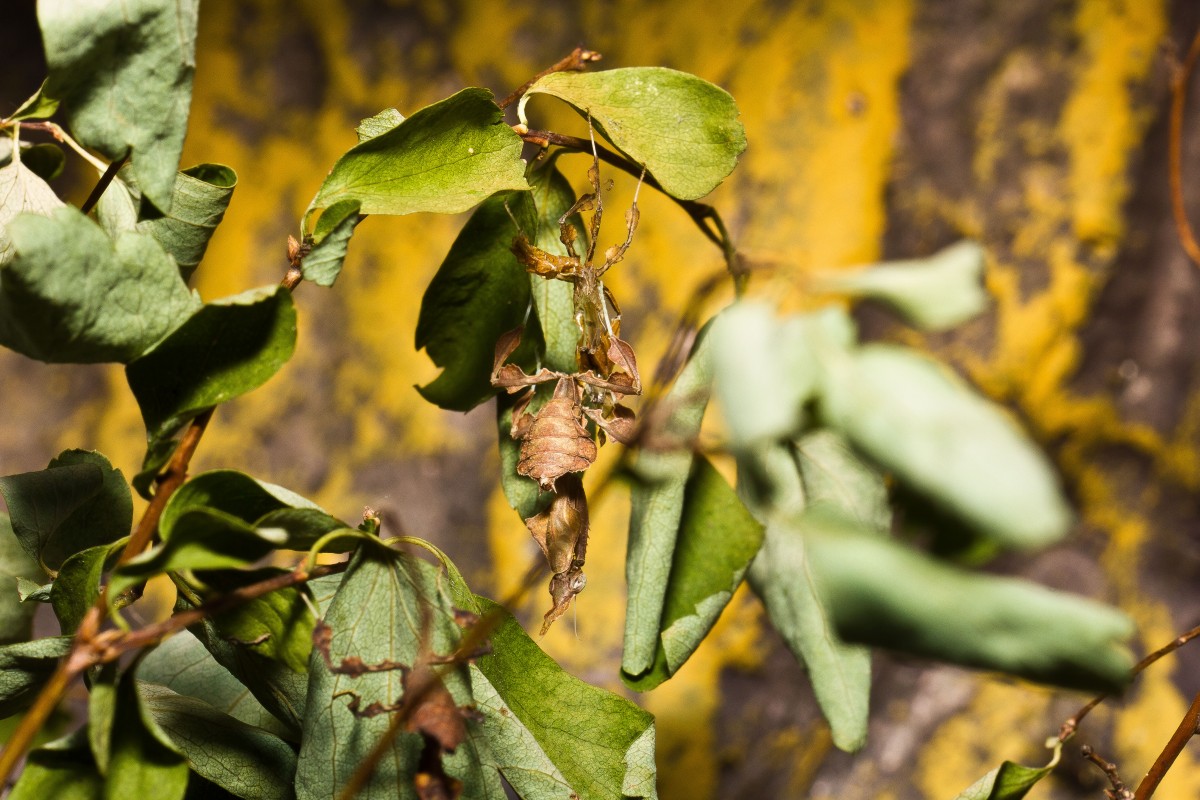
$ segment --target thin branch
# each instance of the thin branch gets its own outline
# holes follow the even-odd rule
[[[549,68],[538,73],[502,100],[497,103],[500,108],[504,109],[521,98],[533,84],[545,76],[556,72],[584,70],[589,62],[594,62],[603,58],[600,53],[577,46],[571,53]]]
[[[1172,98],[1169,123],[1169,178],[1174,220],[1181,245],[1193,263],[1200,266],[1200,247],[1186,213],[1182,184],[1182,139],[1185,102],[1191,75],[1200,56],[1200,31],[1198,31],[1191,44],[1184,61],[1177,69],[1172,81]]]
[[[1116,763],[1108,762],[1097,754],[1091,746],[1085,745],[1081,749],[1082,756],[1093,763],[1104,772],[1110,783],[1112,790],[1105,793],[1113,800],[1132,800],[1133,796],[1120,777]]]
[[[86,215],[92,210],[128,159],[128,154],[109,164],[88,197],[80,208],[81,212]]]
[[[1197,729],[1200,724],[1200,694],[1197,694],[1187,712],[1169,741],[1137,788],[1133,800],[1148,800],[1153,794],[1178,756],[1193,736],[1197,735]]]
[[[1175,638],[1175,639],[1144,657],[1131,671],[1131,676],[1136,676],[1157,661],[1200,636],[1200,626],[1198,626]],[[1102,694],[1095,697],[1061,725],[1058,736],[1059,742],[1064,742],[1072,736],[1076,731],[1080,722],[1097,706],[1111,695],[1107,694]]]

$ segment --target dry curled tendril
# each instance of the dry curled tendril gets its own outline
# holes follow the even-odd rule
[[[520,344],[523,327],[507,332],[497,340],[491,384],[512,393],[527,389],[513,410],[512,437],[521,441],[517,473],[537,481],[542,490],[556,493],[547,509],[524,521],[541,548],[553,573],[549,589],[554,605],[545,615],[542,634],[563,614],[587,582],[583,572],[589,524],[586,497],[580,475],[596,460],[598,446],[608,437],[625,444],[634,439],[635,413],[619,402],[624,396],[641,394],[641,381],[633,348],[619,337],[620,313],[614,297],[601,280],[606,271],[624,258],[638,223],[637,193],[626,217],[626,241],[607,250],[599,267],[593,261],[603,212],[598,159],[593,148],[593,163],[587,172],[593,191],[580,197],[559,219],[560,239],[569,255],[561,256],[536,248],[522,232],[514,240],[512,249],[519,262],[532,274],[573,283],[574,316],[580,330],[577,352],[577,371],[570,374],[542,368],[531,375],[507,360]],[[592,211],[587,251],[581,256],[575,249],[577,234],[569,218],[583,211]],[[555,381],[552,397],[535,414],[528,411],[538,385]],[[588,426],[589,420],[595,427],[595,435]]]

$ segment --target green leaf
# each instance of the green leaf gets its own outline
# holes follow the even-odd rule
[[[970,389],[947,368],[903,348],[872,344],[830,365],[821,407],[824,418],[847,437],[855,447],[895,475],[902,483],[980,532],[1007,546],[1034,547],[1050,544],[1066,534],[1072,523],[1072,513],[1060,490],[1058,478],[1047,458],[1005,412]]]
[[[191,508],[177,517],[169,531],[164,531],[162,543],[124,563],[113,572],[108,587],[110,601],[131,586],[168,571],[223,569],[245,565],[265,556],[285,541],[282,532],[269,529],[257,529],[234,516],[211,508]]]
[[[661,67],[641,67],[592,72],[557,72],[539,78],[522,99],[519,113],[523,121],[527,98],[537,94],[548,94],[564,100],[589,117],[602,134],[635,162],[644,165],[668,194],[684,199],[696,199],[709,193],[731,173],[748,142],[733,98],[724,90],[693,75]]]
[[[696,650],[732,597],[762,542],[764,529],[750,514],[724,479],[706,459],[697,459],[685,490],[683,511],[675,544],[660,626],[660,650],[650,671],[640,675],[623,675],[630,686],[641,691],[652,689],[671,677]]]
[[[45,584],[40,584],[36,581],[21,577],[16,578],[17,595],[21,603],[49,602],[53,582]],[[20,552],[19,558],[28,560],[27,556],[18,550],[13,552]],[[24,640],[30,638],[27,636],[18,640]]]
[[[215,164],[201,164],[179,172],[174,185],[169,209],[164,216],[138,223],[138,230],[153,236],[174,259],[184,280],[188,280],[201,261],[210,239],[225,213],[237,182],[237,175],[231,167]]]
[[[448,655],[456,649],[459,632],[435,567],[404,554],[392,553],[376,545],[366,544],[356,553],[323,620],[331,634],[327,653],[335,665],[354,655],[368,665],[390,663],[409,666],[416,664],[423,643],[433,655]],[[373,703],[393,705],[404,695],[401,669],[365,673],[360,676],[332,673],[315,647],[309,666],[308,711],[305,715],[295,787],[299,798],[335,797],[390,725],[387,714],[357,718],[348,707],[356,698],[361,710]],[[361,794],[365,796],[416,798],[411,784],[422,748],[422,737],[406,731],[397,736]],[[464,668],[446,672],[442,679],[458,705],[471,701]]]
[[[521,157],[522,141],[505,123],[489,91],[471,87],[415,113],[389,131],[359,143],[337,161],[310,206],[306,219],[318,208],[327,208],[347,198],[360,201],[362,214],[407,214],[417,212],[457,213],[464,211],[499,191],[527,189]]]
[[[1133,661],[1124,643],[1134,631],[1130,619],[1115,609],[1081,597],[1053,591],[1028,582],[958,570],[829,513],[812,512],[796,521],[810,558],[822,604],[828,609],[839,635],[847,641],[879,646],[970,667],[996,670],[1038,682],[1095,692],[1115,692],[1128,682]]]
[[[25,552],[49,570],[56,571],[70,555],[96,545],[107,544],[129,534],[132,523],[132,498],[123,474],[101,454],[93,451],[67,450],[51,461],[45,470],[0,478],[0,491],[8,505],[13,529]]]
[[[570,374],[578,369],[577,351],[580,333],[575,317],[573,286],[570,282],[529,274],[528,278],[543,344],[541,362],[549,369]],[[559,220],[575,203],[576,197],[570,183],[557,168],[555,156],[548,163],[531,171],[530,184],[536,215],[532,241],[538,248],[555,255],[568,256],[565,245],[560,240]],[[568,220],[577,232],[577,248],[586,248],[589,234],[578,213]],[[524,232],[527,236],[532,232],[527,228]],[[547,395],[553,387],[546,387]]]
[[[660,646],[659,634],[680,524],[683,517],[686,484],[692,470],[694,446],[709,398],[712,369],[710,342],[706,328],[687,363],[659,406],[671,415],[660,424],[662,446],[642,448],[632,469],[635,479],[631,491],[631,504],[626,571],[628,590],[623,654],[621,670],[626,680],[634,680],[652,668]]]
[[[197,774],[239,797],[252,797],[258,800],[289,800],[295,796],[291,783],[296,767],[296,755],[287,743],[273,734],[234,719],[201,700],[176,693],[165,687],[138,681],[138,687],[147,711],[175,746],[186,755],[188,764]]]
[[[404,121],[404,117],[396,108],[387,108],[373,116],[362,120],[355,130],[360,142],[376,137],[391,130]]]
[[[212,656],[196,636],[188,631],[182,631],[168,639],[146,655],[139,666],[138,677],[145,682],[162,685],[181,695],[201,700],[223,714],[244,723],[285,738],[291,738],[292,732],[263,707],[250,690]]]
[[[45,800],[50,797],[56,800],[101,800],[104,796],[104,780],[97,770],[83,730],[42,746],[30,752],[18,781],[7,800]]]
[[[477,666],[508,711],[530,734],[561,776],[582,800],[598,798],[655,797],[654,717],[622,697],[586,683],[566,673],[533,642],[517,622],[499,606],[480,598],[484,614],[498,614],[501,620],[492,635],[493,653],[478,659]],[[545,762],[531,749],[523,765],[536,772],[545,772]],[[538,775],[526,776],[546,788],[558,779],[552,772],[548,779]],[[497,738],[492,749],[499,752],[506,740]],[[561,797],[547,790],[546,796]]]
[[[96,220],[108,237],[115,240],[125,231],[131,231],[137,229],[140,194],[135,197],[134,190],[125,178],[133,179],[129,166],[125,166],[118,173],[101,196],[96,206]]]
[[[90,608],[94,605],[100,593],[100,583],[105,570],[112,567],[117,556],[122,552],[127,538],[123,538],[110,544],[91,547],[74,554],[64,562],[50,590],[50,600],[64,634],[73,634]]]
[[[106,778],[105,796],[112,798],[154,797],[164,800],[182,800],[187,787],[188,775],[187,761],[181,751],[157,723],[143,699],[130,670],[116,677],[114,665],[110,665],[92,685],[92,697],[89,706],[89,738],[97,765]]]
[[[985,263],[983,247],[972,241],[961,241],[944,249],[925,259],[889,262],[857,270],[828,273],[816,276],[814,290],[842,293],[877,299],[890,305],[912,323],[927,330],[940,331],[957,326],[982,312],[987,305],[987,295],[981,282]]]
[[[892,514],[889,504],[887,486],[878,471],[861,461],[841,437],[829,430],[817,430],[794,442],[795,459],[802,478],[805,504],[808,509],[832,508],[867,528],[888,531],[891,527]]]
[[[530,301],[529,277],[510,249],[517,230],[512,219],[516,218],[524,229],[534,225],[534,213],[529,192],[499,194],[487,199],[472,215],[456,239],[423,296],[416,331],[416,348],[424,348],[434,363],[444,370],[432,383],[418,389],[424,398],[445,409],[466,411],[487,400],[498,391],[490,383],[497,338],[523,323]]]
[[[62,102],[69,127],[77,139],[114,160],[132,152],[132,167],[145,195],[157,208],[168,210],[185,134],[192,89],[198,0],[129,0],[120,4],[99,3],[82,6],[73,0],[38,0],[38,13],[49,72],[45,91]]]
[[[1062,743],[1056,739],[1052,739],[1054,753],[1051,761],[1046,767],[1036,768],[1026,767],[1007,760],[999,767],[986,774],[981,779],[958,795],[954,800],[1022,800],[1033,786],[1049,775],[1060,759]]]
[[[47,95],[46,90],[47,81],[44,81],[33,95],[21,104],[13,114],[6,118],[8,122],[32,119],[46,119],[52,116],[58,108],[59,101]]]
[[[0,343],[32,358],[48,362],[88,363],[109,361],[130,362],[177,327],[199,305],[180,277],[174,263],[151,236],[125,231],[113,242],[97,224],[72,207],[63,207],[49,217],[29,213],[12,220],[7,229],[17,255],[0,273]]]
[[[230,610],[217,615],[213,619],[217,632],[225,640],[282,663],[295,672],[306,673],[311,650],[314,619],[305,600],[310,595],[304,586],[278,589]],[[241,586],[264,580],[284,572],[278,569],[267,568],[254,570],[234,570],[204,573],[202,580],[207,586],[217,590],[217,597]]]
[[[295,348],[296,314],[290,293],[281,287],[266,287],[204,305],[177,330],[148,353],[127,366],[125,375],[139,404],[148,434],[148,454],[162,454],[163,444],[200,413],[261,386],[289,360]]]
[[[15,258],[15,247],[7,231],[7,227],[19,215],[27,212],[50,217],[55,210],[63,207],[64,203],[42,177],[22,161],[13,161],[0,168],[0,269]]]
[[[33,617],[37,607],[31,602],[25,602],[26,597],[21,597],[21,586],[24,581],[30,581],[36,586],[46,579],[45,574],[36,561],[25,552],[15,535],[7,515],[0,511],[0,645],[26,641],[31,638]]]
[[[843,310],[833,308],[813,314],[778,318],[770,306],[755,302],[740,302],[721,313],[714,324],[712,335],[715,391],[735,449],[752,449],[766,442],[791,438],[801,432],[809,421],[806,406],[818,390],[822,363],[828,358],[853,346],[855,336],[853,324]]]
[[[31,145],[22,142],[21,153],[21,163],[45,181],[53,180],[61,174],[65,166],[66,156],[61,147],[53,143],[42,143]],[[54,203],[55,209],[59,205]]]
[[[32,703],[43,685],[58,666],[59,660],[71,650],[72,638],[67,636],[59,636],[0,646],[0,718],[5,718],[23,710]]]
[[[520,441],[511,437],[513,410],[517,397],[505,394],[497,395],[497,421],[501,487],[510,506],[524,519],[534,516],[548,506],[554,496],[554,492],[540,491],[537,481],[516,473],[520,455]],[[526,409],[528,413],[536,413],[549,397],[539,392]]]
[[[361,205],[357,199],[347,199],[334,204],[324,211],[318,220],[312,237],[312,249],[302,258],[301,269],[304,278],[326,287],[332,286],[340,272],[347,253],[349,241],[355,228],[365,216],[359,213]]]

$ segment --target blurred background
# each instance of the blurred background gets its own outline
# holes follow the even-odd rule
[[[195,92],[183,163],[222,162],[238,171],[239,187],[193,283],[207,300],[278,281],[286,268],[285,241],[331,164],[354,143],[357,121],[392,105],[406,115],[465,86],[485,86],[501,97],[580,44],[604,54],[600,68],[658,64],[692,72],[732,92],[751,142],[736,173],[710,197],[749,259],[771,271],[782,303],[804,305],[800,286],[807,271],[925,255],[965,235],[985,243],[991,310],[950,334],[922,337],[869,306],[857,314],[866,334],[927,347],[1021,416],[1062,469],[1082,522],[1068,544],[1043,553],[1000,558],[988,567],[1115,602],[1136,619],[1139,651],[1154,649],[1200,621],[1200,391],[1200,271],[1183,254],[1170,214],[1167,149],[1171,75],[1200,23],[1200,4],[1154,0],[697,0],[560,2],[371,0],[205,0],[201,9]],[[296,358],[263,389],[219,409],[193,468],[235,467],[299,491],[345,519],[358,519],[365,505],[388,512],[408,532],[440,543],[480,592],[502,598],[519,581],[536,547],[497,487],[496,425],[490,404],[464,416],[426,404],[414,390],[438,372],[412,342],[421,295],[464,218],[428,216],[368,219],[354,236],[345,270],[334,288],[299,287],[300,340]],[[657,715],[662,797],[949,798],[1005,759],[1043,763],[1041,743],[1086,698],[878,654],[869,743],[854,757],[834,751],[801,669],[765,624],[757,600],[742,592],[695,657],[670,682],[637,700]],[[132,475],[144,450],[143,426],[119,367],[54,367],[0,350],[0,475],[40,469],[64,447],[99,449]],[[722,267],[721,255],[671,202],[643,191],[641,225],[627,259],[609,275],[645,373],[657,360],[694,287]],[[588,591],[540,643],[570,671],[616,691],[624,609],[625,493],[614,490],[593,509]],[[1086,739],[1133,780],[1151,763],[1200,686],[1200,650],[1185,649],[1146,674],[1122,700],[1101,708],[1085,725]],[[0,29],[0,112],[12,111],[44,77],[33,1],[9,0]],[[1074,753],[1035,797],[1099,797],[1103,777]],[[1200,82],[1194,82],[1185,123],[1183,191],[1200,215]],[[1200,797],[1199,758],[1184,751],[1160,792],[1163,798]],[[585,136],[583,121],[541,96],[528,106],[536,125]],[[78,204],[93,178],[80,170],[57,185]],[[609,208],[625,208],[633,182],[618,175]],[[559,163],[583,187],[588,160],[576,155]],[[546,599],[538,588],[526,619],[539,618]],[[603,236],[617,242],[620,214]]]

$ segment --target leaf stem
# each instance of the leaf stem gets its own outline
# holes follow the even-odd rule
[[[62,127],[55,123],[47,121],[38,122],[22,122],[21,125],[26,129],[40,130],[50,133],[56,140],[66,144],[101,173],[106,172],[107,164],[94,156],[74,140]]]
[[[556,72],[569,71],[581,71],[585,69],[587,64],[602,59],[602,54],[577,46],[571,53],[547,69],[540,72],[523,84],[502,100],[496,103],[502,110],[521,98],[533,84],[545,76]]]
[[[1178,237],[1185,252],[1196,265],[1200,267],[1200,247],[1186,212],[1182,184],[1182,139],[1185,102],[1190,79],[1200,54],[1200,30],[1192,41],[1184,61],[1177,69],[1172,79],[1172,98],[1169,122],[1169,177],[1173,215]]]

